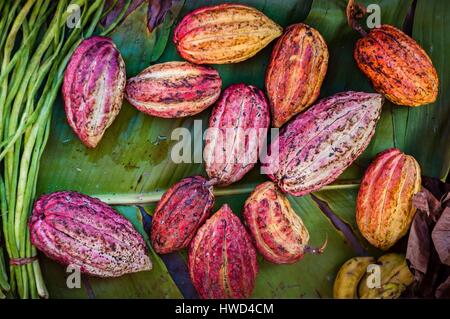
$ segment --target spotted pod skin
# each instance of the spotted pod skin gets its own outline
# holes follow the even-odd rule
[[[191,243],[188,256],[188,266],[191,279],[200,297],[204,299],[240,299],[250,297],[254,288],[258,267],[255,248],[253,246],[251,238],[237,216],[233,214],[228,205],[223,205],[199,230]]]
[[[273,182],[269,181],[257,186],[246,201],[244,208],[244,220],[249,229],[257,249],[264,257],[267,260],[279,264],[287,264],[294,263],[302,259],[305,253],[305,248],[309,240],[309,234],[301,218],[295,213],[286,197]]]
[[[380,117],[383,101],[382,95],[374,93],[354,92],[350,91],[337,94],[322,100],[304,112],[298,115],[280,130],[280,134],[274,139],[270,147],[270,154],[278,154],[278,161],[273,157],[262,161],[268,176],[285,192],[295,196],[301,196],[319,189],[335,180],[367,147],[375,131],[376,123]]]
[[[240,180],[245,174],[253,168],[257,161],[260,149],[260,140],[264,141],[267,134],[267,130],[270,124],[270,113],[268,104],[262,91],[255,87],[243,84],[236,84],[226,88],[218,102],[214,107],[209,122],[209,128],[206,132],[204,154],[206,170],[209,177],[214,180],[216,185],[225,186]]]
[[[126,82],[125,65],[120,53],[110,38],[97,36],[93,36],[81,42],[73,54],[65,71],[62,91],[67,119],[70,126],[81,141],[89,148],[94,148],[102,138],[106,130],[113,122],[121,108]]]
[[[196,231],[205,221],[209,216],[214,203],[214,198],[212,186],[208,184],[207,180],[201,176],[195,176],[193,177],[187,177],[171,187],[162,197],[157,206],[154,213],[152,223],[151,237],[152,245],[156,252],[163,254],[169,253],[187,247],[194,236]]]
[[[325,41],[319,32],[313,28],[303,23],[298,23],[288,27],[283,35],[278,40],[273,50],[268,68],[266,74],[265,84],[272,112],[272,122],[274,127],[280,127],[296,114],[301,112],[313,104],[319,95],[321,86],[327,71],[329,56],[327,45]]]
[[[218,64],[235,63],[243,61],[252,57],[276,38],[282,34],[282,28],[277,24],[271,20],[261,12],[251,7],[238,4],[223,4],[219,5],[199,8],[186,15],[176,27],[174,33],[174,42],[180,55],[185,59],[193,63],[200,64]]]
[[[421,190],[421,172],[419,164],[412,156],[406,155],[396,148],[392,148],[378,154],[367,170],[362,180],[357,199],[356,214],[356,221],[362,235],[374,246],[383,250],[386,250],[393,246],[398,240],[406,234],[410,227],[415,213],[415,209],[412,203],[413,196]]]
[[[384,95],[392,102],[399,105],[410,106],[419,106],[435,102],[438,92],[439,80],[435,69],[430,58],[424,50],[411,38],[399,29],[389,25],[382,25],[378,28],[372,29],[368,35],[358,41],[354,53],[354,57],[358,66],[361,70],[372,82],[376,90]]]
[[[152,266],[144,240],[128,220],[119,214],[109,206],[97,199],[73,191],[63,191],[42,196],[35,204],[29,223],[32,244],[50,258],[64,265],[71,265],[78,266],[81,272],[98,277],[117,277],[129,273],[150,270]]]
[[[140,111],[153,116],[165,118],[177,118],[195,115],[201,112],[214,103],[220,96],[222,81],[217,71],[211,67],[205,66],[200,66],[187,62],[168,62],[150,66],[134,77],[128,80],[126,88],[126,97],[129,102]]]

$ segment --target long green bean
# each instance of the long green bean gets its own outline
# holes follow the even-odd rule
[[[26,224],[36,191],[39,163],[49,136],[51,117],[51,111],[63,79],[65,69],[71,55],[82,39],[93,34],[100,20],[113,6],[105,9],[105,0],[88,1],[84,0],[60,0],[56,4],[49,0],[21,0],[20,5],[0,2],[0,15],[7,18],[0,21],[1,34],[0,39],[0,161],[3,161],[3,179],[0,174],[0,193],[2,221],[6,249],[10,258],[18,261],[36,257],[36,249],[31,245],[29,232]],[[24,265],[10,265],[10,289],[22,298],[48,297],[48,293],[43,280],[39,262],[35,260]],[[70,4],[75,4],[82,8],[80,28],[71,29],[66,36],[66,21],[71,13],[67,9]],[[127,0],[118,18],[102,33],[108,33],[122,20],[131,2]],[[0,289],[7,281],[3,280],[0,264]],[[45,24],[50,14],[54,17]]]

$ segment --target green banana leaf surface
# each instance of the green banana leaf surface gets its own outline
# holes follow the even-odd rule
[[[331,298],[334,279],[339,268],[347,259],[357,255],[379,255],[358,233],[355,218],[355,204],[359,181],[368,165],[377,153],[387,148],[397,147],[419,160],[424,175],[445,180],[447,176],[450,162],[449,129],[450,96],[448,92],[450,68],[448,56],[450,26],[444,21],[446,13],[450,13],[450,2],[445,0],[418,0],[414,11],[413,0],[365,0],[360,2],[366,4],[374,3],[380,6],[381,22],[402,28],[412,22],[412,35],[431,56],[440,77],[440,92],[436,103],[416,108],[401,107],[386,102],[374,138],[366,150],[351,167],[347,169],[333,185],[307,196],[289,197],[294,209],[302,218],[310,233],[310,245],[317,246],[328,240],[325,252],[320,256],[308,255],[301,261],[291,265],[275,265],[258,257],[260,269],[252,298]],[[54,107],[50,138],[41,162],[38,187],[39,194],[63,190],[74,190],[108,199],[125,199],[119,204],[126,204],[126,200],[144,198],[153,203],[142,202],[140,207],[133,205],[116,207],[120,213],[130,219],[148,242],[148,227],[155,203],[164,191],[184,177],[205,173],[202,163],[173,163],[170,155],[173,147],[178,141],[170,138],[174,128],[184,127],[191,131],[192,140],[182,141],[192,146],[192,158],[202,152],[202,133],[208,127],[209,109],[196,116],[182,119],[164,119],[152,117],[139,112],[125,101],[119,115],[96,149],[87,149],[75,136],[67,123],[61,97]],[[360,35],[348,26],[345,14],[347,0],[254,0],[243,1],[235,0],[231,2],[247,4],[260,10],[283,27],[300,22],[306,23],[317,29],[327,41],[330,53],[328,72],[321,91],[321,97],[348,90],[374,91],[370,83],[358,69],[353,58],[353,48]],[[158,257],[149,246],[154,270],[112,279],[101,279],[83,276],[80,288],[67,289],[65,268],[43,257],[42,266],[51,297],[56,298],[197,298],[187,274],[186,251]],[[172,41],[174,27],[183,16],[197,7],[222,3],[231,1],[197,1],[188,0],[177,2],[166,15],[164,21],[150,33],[146,24],[148,1],[143,1],[111,35],[125,59],[128,77],[134,76],[150,64],[181,59]],[[264,88],[264,77],[273,43],[250,59],[238,64],[215,66],[223,79],[223,89],[234,83],[245,83]],[[240,183],[216,190],[215,210],[227,202],[238,216],[248,195],[257,184],[267,179],[256,166]],[[401,241],[394,249],[405,249]],[[202,120],[201,128],[195,120]]]

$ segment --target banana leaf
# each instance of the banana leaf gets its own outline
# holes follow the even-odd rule
[[[415,156],[421,165],[424,175],[443,179],[449,174],[450,152],[448,148],[450,97],[444,90],[449,84],[449,73],[445,49],[449,47],[448,26],[443,20],[450,4],[444,0],[427,1],[418,0],[413,22],[413,35],[431,56],[438,71],[441,83],[439,98],[434,104],[418,108],[401,107],[386,102],[375,136],[367,149],[353,165],[342,174],[337,182],[316,193],[302,197],[288,197],[294,208],[304,221],[311,235],[310,245],[319,245],[328,237],[328,246],[322,256],[308,256],[294,265],[274,265],[258,257],[260,269],[253,298],[330,298],[336,271],[351,256],[380,254],[368,244],[359,233],[355,221],[355,203],[359,180],[368,164],[379,151],[395,146]],[[67,124],[61,98],[54,107],[50,139],[41,163],[38,188],[39,194],[62,190],[75,190],[102,198],[113,204],[142,204],[150,216],[156,201],[167,188],[184,177],[205,173],[202,163],[174,163],[170,156],[173,146],[179,141],[171,139],[171,132],[181,126],[190,130],[192,138],[183,142],[192,146],[192,158],[202,153],[202,133],[207,127],[210,109],[190,118],[180,119],[161,119],[141,114],[125,101],[119,115],[96,149],[87,149],[80,143]],[[229,2],[244,3],[255,7],[284,27],[302,21],[319,30],[326,40],[330,51],[329,69],[321,91],[322,98],[341,91],[352,90],[373,91],[373,87],[358,69],[353,59],[353,49],[359,35],[348,26],[345,15],[346,0],[300,0],[194,1],[186,0],[183,6],[172,8],[160,28],[150,33],[145,22],[148,6],[146,1],[128,16],[112,35],[124,58],[128,77],[133,76],[150,64],[181,59],[172,43],[173,27],[188,12],[200,6]],[[178,253],[160,257],[152,252],[151,257],[155,267],[152,271],[106,280],[83,276],[82,289],[67,289],[65,268],[45,258],[43,268],[51,296],[59,298],[103,298],[118,297],[141,298],[196,298],[186,274],[186,250]],[[264,88],[264,76],[273,43],[251,59],[238,64],[215,66],[223,79],[223,88],[234,83],[245,83]],[[256,166],[240,183],[216,190],[216,209],[227,202],[239,216],[245,200],[255,185],[267,179]],[[381,9],[381,22],[402,28],[413,3],[413,0],[363,0],[363,4],[378,3]],[[147,214],[133,206],[120,206],[119,211],[132,220],[142,233]],[[201,120],[201,128],[195,120]]]

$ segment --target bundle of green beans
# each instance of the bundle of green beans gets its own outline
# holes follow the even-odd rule
[[[36,255],[36,250],[31,244],[27,222],[35,196],[40,158],[44,150],[49,134],[52,107],[59,91],[63,78],[65,68],[71,55],[80,42],[94,33],[101,18],[111,10],[117,1],[106,7],[105,0],[58,0],[24,0],[18,1],[0,0],[0,158],[2,169],[0,176],[0,205],[3,229],[4,242],[9,258],[9,286],[6,275],[5,258],[0,250],[0,290],[7,291],[11,289],[12,294],[24,298],[47,298],[48,294]],[[106,35],[122,20],[131,1],[125,3],[116,21],[100,34]],[[72,8],[80,8],[80,22],[70,29],[66,23],[73,13]]]

